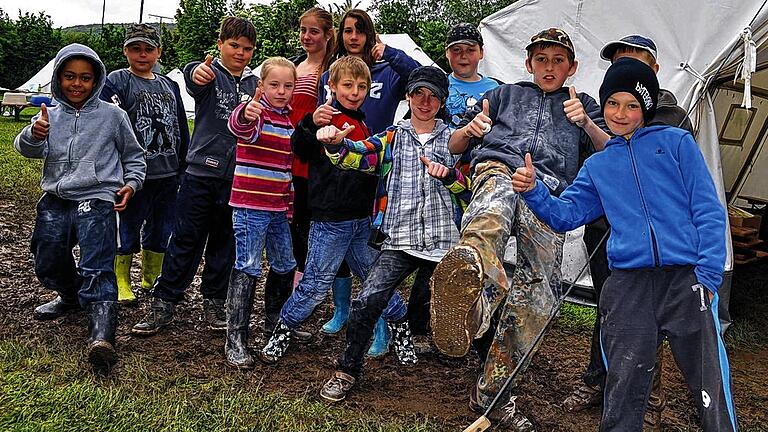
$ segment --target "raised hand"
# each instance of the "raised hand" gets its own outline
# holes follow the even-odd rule
[[[421,161],[427,168],[427,173],[431,176],[437,179],[442,179],[448,176],[449,172],[449,168],[442,164],[438,162],[431,161],[430,159],[425,156],[420,156]]]
[[[576,90],[574,86],[569,86],[569,99],[563,103],[566,116],[571,122],[578,126],[583,128],[586,124],[588,117],[581,102],[578,98]]]
[[[134,194],[135,192],[131,186],[125,185],[117,192],[118,200],[114,206],[114,210],[120,212],[126,209],[128,202]]]
[[[372,56],[375,61],[381,60],[383,57],[384,50],[386,46],[381,40],[379,37],[378,32],[376,35],[376,43],[373,47],[371,51]]]
[[[481,138],[490,132],[492,127],[492,121],[489,116],[489,102],[487,99],[483,99],[482,104],[482,112],[477,114],[474,118],[468,125],[464,127],[463,132],[467,137],[472,137]]]
[[[244,119],[249,122],[253,122],[257,120],[260,116],[264,108],[263,104],[261,104],[260,100],[263,93],[261,87],[257,87],[254,94],[252,99],[247,103],[246,107],[242,111]]]
[[[355,129],[355,125],[350,125],[343,130],[339,130],[336,126],[332,125],[328,125],[321,128],[317,131],[316,136],[317,140],[325,144],[338,144],[350,133]]]
[[[40,111],[40,115],[33,125],[32,128],[32,134],[33,138],[40,141],[46,139],[48,135],[50,126],[49,121],[48,113],[46,105],[42,102]]]
[[[531,191],[535,186],[536,176],[530,153],[526,153],[525,158],[525,166],[523,167],[517,168],[512,178],[513,191],[520,193]]]
[[[194,70],[192,75],[192,79],[194,83],[201,86],[206,85],[216,78],[214,72],[211,66],[212,65],[213,57],[209,54],[205,57],[205,61],[197,66]]]
[[[325,126],[330,124],[333,116],[336,112],[332,105],[333,98],[328,98],[326,102],[318,107],[314,112],[312,116],[313,123],[317,126]]]

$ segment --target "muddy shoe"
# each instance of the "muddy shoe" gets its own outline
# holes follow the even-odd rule
[[[460,245],[449,251],[436,267],[431,282],[432,297],[431,306],[431,313],[433,336],[433,341],[439,350],[445,354],[454,357],[461,357],[467,354],[479,323],[470,322],[470,310],[480,295],[483,284],[483,271],[479,254],[473,247]]]
[[[325,383],[320,392],[320,396],[324,399],[331,402],[338,402],[345,399],[349,391],[354,385],[356,380],[352,376],[340,371],[336,371],[330,379]]]
[[[516,407],[516,396],[511,396],[509,402],[505,406],[491,410],[486,417],[491,421],[495,428],[518,432],[535,432],[535,428],[531,421],[522,413]],[[470,409],[477,413],[481,414],[485,414],[485,408],[478,403],[477,392],[477,386],[473,386],[470,395]]]
[[[392,345],[399,363],[404,366],[411,366],[416,364],[418,360],[415,352],[408,321],[405,321],[401,323],[390,323],[389,327],[392,337]]]
[[[151,304],[149,313],[138,323],[131,328],[131,333],[135,335],[146,336],[156,334],[164,327],[173,322],[175,305],[171,302],[167,302],[159,298],[153,298]]]
[[[203,316],[205,321],[208,325],[209,330],[216,331],[226,331],[227,327],[226,318],[225,299],[203,299]]]
[[[293,331],[285,325],[282,321],[279,321],[272,335],[267,343],[262,350],[258,352],[258,357],[263,363],[270,364],[276,363],[286,352],[289,346],[292,336]]]
[[[72,311],[79,310],[80,306],[77,300],[78,299],[70,300],[65,299],[58,295],[56,298],[49,302],[36,307],[33,312],[33,317],[37,320],[52,320],[60,317]]]
[[[563,402],[563,408],[568,412],[579,412],[602,404],[603,394],[602,388],[598,385],[594,386],[583,384],[576,388]]]

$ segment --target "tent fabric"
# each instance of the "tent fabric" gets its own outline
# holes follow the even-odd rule
[[[642,34],[653,39],[658,47],[659,80],[663,88],[669,89],[677,96],[681,106],[688,110],[697,131],[696,138],[725,205],[724,171],[732,177],[732,170],[740,170],[747,161],[742,154],[740,164],[721,157],[721,152],[733,151],[720,147],[718,113],[722,122],[723,115],[720,111],[729,109],[730,105],[720,106],[713,101],[714,85],[732,79],[744,57],[742,31],[749,26],[758,51],[757,71],[768,66],[768,8],[763,1],[745,0],[726,0],[702,2],[695,0],[666,1],[662,0],[521,0],[481,20],[479,28],[485,43],[484,50],[485,56],[479,67],[482,73],[509,82],[533,79],[524,67],[526,56],[525,48],[531,36],[546,28],[557,27],[564,29],[572,38],[579,64],[576,74],[565,84],[596,97],[601,81],[610,63],[600,59],[599,52],[605,43],[630,34]],[[749,190],[750,196],[768,200],[768,176],[758,176],[756,167],[768,168],[768,151],[756,153],[755,165],[744,183],[744,190]],[[587,256],[582,244],[572,242],[566,255],[578,263],[564,263],[564,275],[569,281],[574,278]],[[727,271],[732,269],[732,248],[729,232],[725,242],[728,249]]]
[[[182,101],[186,114],[188,119],[194,118],[195,106],[195,102],[192,96],[187,92],[185,83],[183,73],[180,69],[176,68],[169,72],[166,76],[175,82],[179,85]]]
[[[50,60],[47,64],[26,82],[17,88],[16,90],[20,91],[36,93],[38,92],[43,93],[50,93],[50,85],[54,70],[55,58]]]

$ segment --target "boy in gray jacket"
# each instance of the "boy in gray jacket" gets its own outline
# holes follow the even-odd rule
[[[116,360],[115,337],[117,322],[117,290],[113,264],[116,253],[116,211],[125,210],[128,201],[142,186],[146,168],[143,151],[137,142],[126,114],[120,108],[100,100],[99,94],[106,81],[105,67],[95,52],[84,45],[72,44],[61,49],[56,56],[51,92],[59,104],[50,110],[43,104],[40,113],[15,139],[14,146],[24,157],[44,159],[41,187],[44,193],[37,206],[37,215],[31,243],[36,275],[43,286],[59,293],[55,299],[36,308],[33,316],[40,320],[55,319],[70,311],[82,308],[88,311],[90,334],[88,352],[89,360],[98,372],[107,372]],[[80,244],[80,265],[75,265],[72,249]]]

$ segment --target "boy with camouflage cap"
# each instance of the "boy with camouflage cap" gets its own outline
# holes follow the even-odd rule
[[[462,238],[436,267],[432,281],[432,325],[434,342],[444,354],[459,357],[466,354],[473,339],[481,336],[498,320],[481,375],[472,391],[470,406],[481,413],[490,403],[520,359],[520,354],[532,348],[533,341],[549,316],[560,293],[560,266],[564,236],[554,232],[535,217],[512,187],[511,176],[515,169],[522,166],[525,152],[535,154],[542,180],[554,194],[558,194],[575,178],[582,156],[602,148],[607,139],[599,107],[592,97],[564,87],[565,80],[576,72],[577,66],[573,45],[568,35],[560,29],[550,28],[533,36],[527,50],[526,68],[534,76],[534,81],[503,85],[485,93],[476,108],[468,110],[457,130],[452,134],[449,146],[451,153],[460,153],[473,146],[473,196],[462,221]],[[517,266],[510,286],[501,262],[506,244],[513,231],[517,237]],[[532,430],[533,426],[526,417],[514,409],[514,398],[508,398],[508,412],[514,412],[510,422],[515,430]],[[503,416],[500,410],[490,414],[500,420]]]

